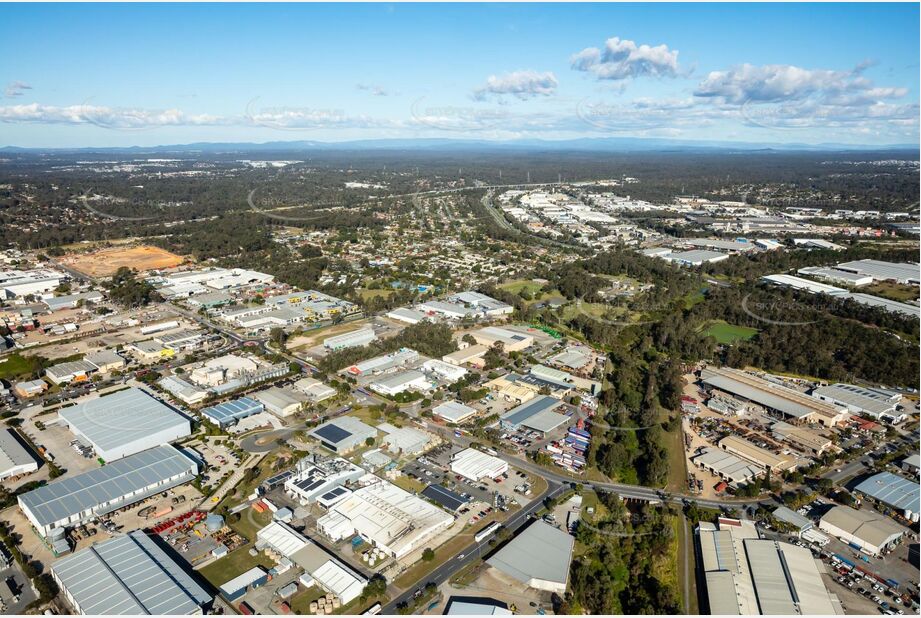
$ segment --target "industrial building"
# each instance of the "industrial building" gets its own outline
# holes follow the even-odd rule
[[[335,396],[337,391],[333,388],[314,378],[306,377],[296,381],[293,385],[294,388],[303,393],[312,401],[318,403]]]
[[[440,485],[429,484],[419,493],[423,496],[434,502],[450,512],[455,513],[471,500],[463,496]]]
[[[505,352],[515,352],[524,350],[533,345],[534,341],[533,337],[519,332],[504,328],[496,327],[486,327],[470,333],[476,343],[488,347],[501,343]]]
[[[489,347],[479,344],[474,344],[461,348],[442,357],[443,361],[450,364],[460,366],[467,364],[479,368],[485,367],[485,362],[484,357]]]
[[[413,369],[412,369],[386,375],[372,382],[369,386],[372,390],[378,393],[389,396],[395,396],[409,390],[426,391],[431,389],[433,385],[425,374],[420,371]]]
[[[364,469],[342,458],[324,458],[316,456],[308,456],[298,462],[294,471],[284,482],[284,488],[287,495],[305,506],[313,503],[326,494],[344,485],[356,481],[368,473]]]
[[[299,567],[318,585],[326,592],[339,598],[342,604],[347,604],[360,596],[368,580],[328,553],[323,549],[286,524],[276,521],[257,531],[256,549],[268,549]]]
[[[101,350],[94,353],[87,354],[84,358],[84,360],[91,363],[96,366],[101,373],[105,373],[122,369],[126,365],[127,361],[114,350]]]
[[[477,413],[476,409],[456,401],[451,400],[438,405],[432,410],[433,415],[441,418],[451,423],[457,424],[462,423],[473,416]]]
[[[507,462],[499,458],[473,448],[466,448],[456,453],[451,457],[450,466],[451,472],[477,482],[485,478],[497,478],[508,471],[509,467]]]
[[[257,392],[252,395],[253,398],[259,401],[265,406],[265,410],[279,417],[283,418],[291,416],[300,411],[304,403],[308,402],[308,397],[303,393],[280,387],[271,387]]]
[[[176,375],[162,377],[157,383],[161,388],[187,405],[195,405],[204,401],[208,396],[208,392],[205,390]]]
[[[39,466],[38,458],[17,438],[14,429],[0,429],[0,481],[37,471]]]
[[[512,612],[506,607],[504,603],[491,599],[483,598],[464,597],[464,600],[456,600],[452,597],[448,602],[445,615],[480,616],[503,615],[512,615]]]
[[[99,397],[59,411],[59,417],[79,439],[85,440],[104,461],[109,462],[191,435],[191,423],[187,418],[140,389],[130,388]]]
[[[839,383],[820,387],[812,391],[811,395],[816,398],[846,408],[851,412],[872,417],[879,420],[897,423],[905,419],[905,415],[897,410],[901,397],[899,393],[886,390],[847,384]]]
[[[577,389],[596,396],[601,390],[602,386],[600,382],[579,377],[554,368],[543,365],[533,365],[529,372],[533,376],[542,381],[551,383],[565,389]]]
[[[387,313],[386,317],[402,322],[410,324],[416,324],[428,318],[424,312],[411,309],[406,307],[402,307],[393,310]]]
[[[486,561],[492,567],[532,588],[553,592],[563,596],[568,585],[570,566],[575,540],[572,536],[540,520],[536,520]]]
[[[681,238],[678,243],[683,246],[694,247],[734,253],[739,253],[751,251],[756,248],[754,244],[746,241],[720,239],[702,238]]]
[[[431,359],[422,364],[422,371],[430,375],[437,380],[441,380],[448,384],[452,384],[463,378],[469,372],[462,367],[436,359]]]
[[[730,486],[736,489],[747,484],[760,475],[764,473],[763,469],[737,456],[717,448],[707,447],[697,456],[692,459],[696,465],[709,471],[723,480]]]
[[[41,536],[47,537],[64,528],[81,524],[103,515],[131,505],[158,493],[192,480],[198,474],[198,464],[169,444],[164,444],[123,458],[87,472],[61,478],[18,496],[18,503],[23,513]]]
[[[386,434],[382,439],[381,443],[387,446],[388,450],[392,453],[406,456],[417,455],[425,451],[432,440],[433,436],[421,430],[410,427],[403,427],[399,428],[388,423],[382,423],[376,428]]]
[[[136,530],[125,535],[111,538],[56,561],[51,565],[51,574],[64,596],[77,613],[85,615],[183,615],[202,614],[205,607],[211,604],[213,598],[170,556],[141,530]]]
[[[774,453],[738,436],[728,434],[717,443],[720,448],[751,462],[763,470],[768,470],[772,472],[782,472],[796,468],[796,459],[790,456]]]
[[[798,269],[797,274],[805,275],[815,277],[831,283],[857,287],[873,283],[873,278],[869,276],[865,276],[833,268],[821,267],[805,267]]]
[[[448,297],[447,302],[452,303],[461,304],[471,309],[475,315],[490,318],[509,315],[514,311],[514,307],[491,297],[474,291],[467,291],[454,294]]]
[[[847,290],[833,286],[794,276],[785,274],[774,274],[761,277],[764,282],[813,294],[825,294],[833,296],[838,296],[847,295]]]
[[[800,451],[813,456],[819,456],[835,448],[832,440],[816,431],[800,425],[795,425],[781,421],[776,421],[771,426],[772,437],[788,444]]]
[[[363,328],[324,339],[323,346],[330,350],[336,350],[367,345],[377,339],[373,327],[368,326]]]
[[[390,483],[369,475],[372,484],[357,489],[332,507],[327,514],[316,521],[317,528],[331,540],[336,541],[358,534],[368,542],[378,547],[390,557],[402,558],[414,550],[423,548],[435,535],[454,524],[454,517],[448,513],[424,500]]]
[[[793,422],[808,423],[818,423],[827,427],[832,427],[843,421],[846,415],[846,407],[820,401],[813,397],[778,384],[736,369],[725,367],[706,366],[701,370],[700,377],[701,384],[708,392],[717,391],[725,393],[742,400],[755,403],[769,411],[777,413]]]
[[[51,382],[56,385],[74,381],[85,381],[92,374],[98,371],[98,367],[94,364],[85,360],[78,360],[61,363],[52,366],[45,369],[45,377]]]
[[[845,506],[835,506],[822,516],[819,522],[820,529],[836,537],[865,553],[876,556],[880,555],[900,540],[907,530],[890,519],[866,509],[858,510]]]
[[[516,430],[522,427],[533,430],[545,435],[569,421],[569,416],[555,412],[566,405],[559,400],[550,396],[540,395],[502,415],[500,419],[501,425],[507,429]]]
[[[221,428],[224,428],[236,424],[239,420],[258,413],[262,412],[265,408],[263,403],[249,397],[242,397],[235,400],[224,402],[204,409],[200,412],[206,419]]]
[[[918,264],[904,263],[894,263],[869,259],[864,259],[838,264],[837,269],[871,277],[875,280],[882,281],[891,281],[902,284],[921,285],[921,277]]]
[[[907,520],[918,521],[919,513],[921,509],[921,488],[917,481],[908,479],[889,472],[880,472],[860,482],[854,489],[857,493],[893,509],[900,511]]]
[[[222,584],[219,588],[221,595],[229,601],[234,601],[240,598],[251,588],[255,589],[267,583],[269,575],[262,567],[256,566]]]
[[[415,351],[408,348],[402,348],[396,352],[372,358],[361,362],[346,369],[347,373],[355,376],[378,375],[397,367],[402,367],[419,359],[419,354]]]
[[[706,263],[712,263],[721,261],[729,258],[729,254],[706,250],[692,250],[687,251],[665,254],[662,258],[679,264],[683,266],[700,266]]]
[[[706,589],[707,608],[701,608],[702,612],[717,615],[832,615],[844,613],[839,600],[828,591],[823,581],[821,563],[814,559],[809,549],[778,541],[760,539],[753,522],[721,518],[716,525],[702,521],[696,531],[699,545],[700,565]]]
[[[363,444],[369,438],[377,438],[377,430],[356,418],[348,416],[343,416],[331,420],[311,430],[308,435],[319,441],[326,448],[339,454],[346,453]]]

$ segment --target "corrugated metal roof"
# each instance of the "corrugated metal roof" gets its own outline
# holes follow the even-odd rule
[[[917,513],[921,507],[921,488],[917,481],[907,479],[889,472],[882,472],[864,480],[854,488],[864,494],[895,508],[904,510],[908,509]]]
[[[59,416],[83,435],[99,449],[103,451],[118,449],[136,441],[143,441],[152,434],[175,427],[185,427],[190,430],[189,420],[140,389],[136,388],[129,388],[82,403],[72,407],[60,410]]]
[[[535,521],[494,555],[487,560],[490,565],[527,584],[532,578],[565,585],[568,581],[569,570],[575,540],[571,535],[541,521]]]
[[[522,425],[543,432],[548,432],[562,424],[568,421],[568,417],[552,411],[563,405],[561,401],[549,396],[539,396],[513,409],[502,416],[501,420],[509,425],[516,426]]]
[[[189,478],[194,476],[196,464],[170,445],[162,445],[121,459],[100,468],[72,476],[65,477],[17,497],[21,506],[27,507],[39,523],[46,526],[83,512],[98,508],[101,504],[118,499],[175,476],[188,472]]]
[[[127,535],[110,539],[57,561],[52,566],[52,571],[64,588],[76,602],[81,613],[92,615],[185,615],[199,613],[200,607],[211,601],[212,597],[178,566],[174,560],[141,531],[133,531]]]

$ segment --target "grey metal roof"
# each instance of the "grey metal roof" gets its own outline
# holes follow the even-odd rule
[[[919,279],[919,267],[917,264],[905,263],[896,263],[867,259],[840,263],[836,268],[867,275],[879,279],[890,279],[916,281]]]
[[[86,511],[95,509],[105,502],[114,501],[183,473],[193,476],[196,466],[194,462],[170,445],[162,445],[135,454],[81,474],[65,477],[17,497],[21,506],[28,508],[38,522],[46,526]],[[132,496],[131,501],[137,501],[140,497]]]
[[[309,435],[334,445],[347,440],[351,439],[356,442],[364,441],[368,437],[377,437],[377,430],[356,418],[347,416],[343,416],[329,421],[312,430]]]
[[[170,428],[182,426],[189,427],[189,420],[169,407],[138,388],[129,388],[82,403],[72,407],[60,410],[59,416],[81,433],[99,450],[106,451],[119,448],[138,440],[143,440],[153,434]]]
[[[490,565],[526,584],[532,579],[536,579],[563,584],[567,583],[573,548],[575,539],[570,535],[542,521],[535,521],[494,555],[487,560]]]
[[[212,597],[187,574],[178,565],[172,558],[142,531],[136,530],[127,535],[110,539],[57,561],[51,566],[54,574],[74,600],[82,613],[90,615],[186,615],[199,613],[201,606],[211,602]]]
[[[203,409],[202,414],[220,424],[238,420],[263,411],[265,407],[263,403],[249,397],[242,397],[235,400],[225,402]]]
[[[766,407],[777,410],[794,417],[799,418],[813,414],[815,410],[780,396],[751,386],[726,375],[713,374],[707,375],[702,371],[701,378],[702,382],[732,394],[737,395]]]
[[[856,490],[890,506],[899,509],[917,512],[921,509],[921,485],[916,481],[907,479],[889,472],[882,472],[864,480],[855,487]]]
[[[812,521],[808,518],[785,506],[780,506],[774,510],[773,515],[776,519],[790,524],[802,530],[814,527]]]
[[[4,429],[0,431],[0,473],[13,467],[33,463],[38,463],[36,459],[15,436],[12,429]]]
[[[823,396],[841,403],[876,415],[887,414],[894,412],[899,399],[881,390],[862,387],[861,386],[840,383],[819,387],[812,392],[813,396]]]
[[[552,411],[562,405],[561,401],[549,396],[539,396],[513,409],[502,416],[500,420],[513,426],[522,425],[543,432],[548,432],[569,420],[567,416]]]

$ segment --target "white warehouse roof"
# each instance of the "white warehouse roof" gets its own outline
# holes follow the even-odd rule
[[[191,425],[188,419],[145,392],[137,388],[129,388],[60,410],[59,417],[64,420],[75,434],[85,437],[92,445],[99,456],[108,461],[123,457],[190,435]]]
[[[495,478],[508,471],[508,463],[501,459],[473,448],[466,448],[453,455],[450,465],[452,472],[477,481],[483,478]]]
[[[565,591],[568,582],[570,565],[575,539],[570,535],[538,519],[490,558],[487,563],[510,576],[530,586],[547,590]]]

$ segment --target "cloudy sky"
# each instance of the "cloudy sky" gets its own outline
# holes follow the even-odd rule
[[[151,145],[208,141],[345,140],[370,138],[561,139],[583,137],[649,137],[789,143],[912,144],[919,143],[919,6],[915,4],[735,4],[557,5],[553,4],[195,5],[19,5],[4,5],[0,29],[0,145],[40,147]]]

